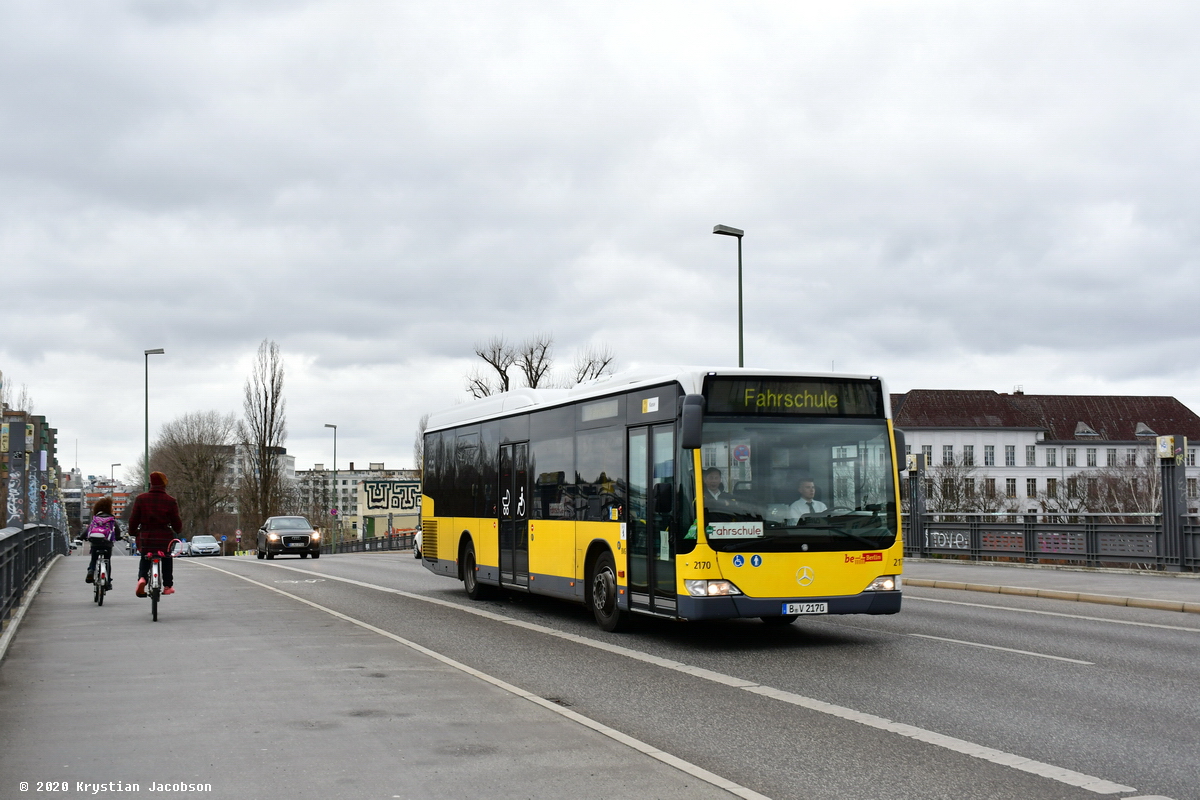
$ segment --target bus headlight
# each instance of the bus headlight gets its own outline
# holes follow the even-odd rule
[[[685,580],[685,586],[690,596],[697,597],[739,595],[743,593],[728,580]]]
[[[888,575],[876,578],[864,591],[897,591],[901,589],[901,577]]]

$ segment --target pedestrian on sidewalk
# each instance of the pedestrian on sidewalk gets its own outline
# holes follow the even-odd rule
[[[149,553],[162,552],[161,567],[165,595],[173,594],[173,563],[170,554],[170,542],[179,536],[183,529],[177,501],[166,492],[167,478],[164,473],[155,471],[150,474],[150,491],[138,495],[134,502],[129,523],[130,534],[136,537],[137,548],[141,556],[135,593],[139,597],[144,597],[151,564]]]

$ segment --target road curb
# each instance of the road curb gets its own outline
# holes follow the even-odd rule
[[[904,585],[927,588],[948,589],[994,593],[1108,605],[1122,606],[1200,614],[1200,603],[1096,594],[1024,587],[992,585],[905,577],[903,581]]]

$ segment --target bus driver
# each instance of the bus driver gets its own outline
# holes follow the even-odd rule
[[[789,511],[789,518],[797,520],[806,515],[822,513],[828,509],[825,503],[815,499],[816,491],[815,483],[812,478],[806,476],[799,479],[798,488],[800,499],[791,504]]]

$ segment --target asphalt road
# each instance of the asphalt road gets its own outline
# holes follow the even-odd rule
[[[178,595],[164,600],[162,621],[154,628],[144,602],[119,592],[97,610],[60,561],[33,606],[0,672],[5,748],[0,750],[0,797],[14,780],[62,760],[61,774],[124,772],[212,780],[217,797],[542,797],[569,794],[691,798],[731,796],[712,783],[727,779],[734,794],[775,798],[1200,798],[1200,665],[1200,620],[1197,615],[940,589],[907,589],[904,611],[894,617],[807,617],[784,629],[749,621],[689,624],[642,619],[629,634],[603,634],[581,606],[516,594],[471,603],[456,582],[429,574],[409,553],[377,553],[260,561],[250,558],[192,559],[177,563]],[[107,697],[113,722],[99,739],[80,719],[81,700]],[[134,637],[100,666],[88,668],[86,650]],[[140,725],[151,695],[162,692],[162,723]],[[131,582],[132,560],[114,563],[119,588]],[[143,691],[105,683],[114,670]],[[170,648],[157,659],[151,642]],[[159,773],[133,767],[157,763]]]
[[[1037,798],[1162,796],[1200,799],[1200,663],[1200,621],[1193,615],[944,590],[907,590],[904,612],[894,617],[834,617],[803,619],[785,629],[771,629],[755,620],[691,625],[646,619],[625,636],[599,632],[582,607],[517,594],[472,604],[456,583],[430,574],[406,553],[328,556],[320,561],[221,559],[201,563],[270,585],[403,637],[571,709],[771,798]],[[897,733],[888,720],[913,727]],[[1035,760],[1023,770],[1007,764]]]

